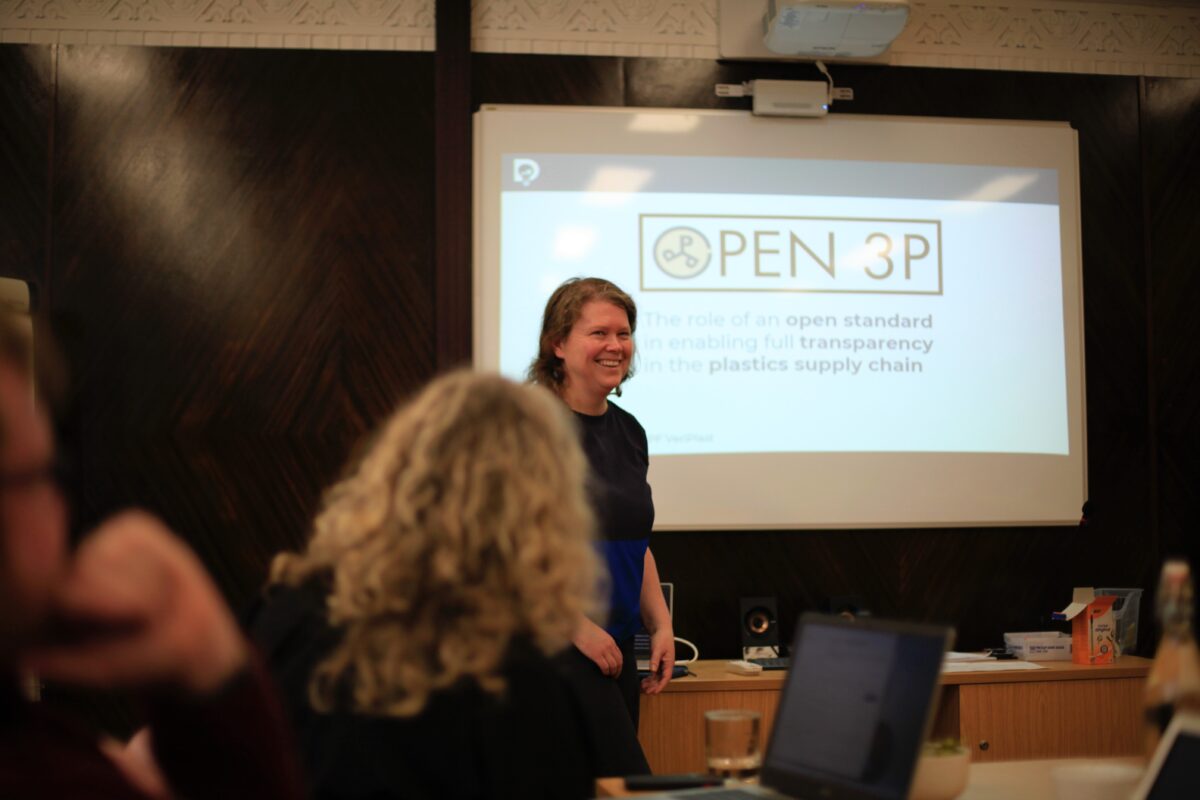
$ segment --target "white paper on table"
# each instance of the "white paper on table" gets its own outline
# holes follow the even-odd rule
[[[970,662],[983,661],[992,657],[986,653],[962,652],[949,651],[945,655],[945,661],[950,662]]]

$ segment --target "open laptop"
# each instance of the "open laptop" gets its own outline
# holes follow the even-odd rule
[[[1200,763],[1200,712],[1181,711],[1176,712],[1152,758],[1137,789],[1132,796],[1132,800],[1192,800],[1200,796],[1200,771],[1195,766]]]
[[[673,793],[668,797],[741,798],[791,798],[795,800],[903,800],[907,795],[920,750],[932,724],[936,687],[945,651],[952,645],[952,628],[869,619],[854,620],[809,613],[800,619],[792,649],[792,661],[782,694],[769,747],[761,773],[761,786],[693,790]]]

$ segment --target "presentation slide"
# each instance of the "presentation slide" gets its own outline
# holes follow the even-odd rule
[[[895,527],[1075,524],[1087,495],[1077,135],[1066,123],[831,115],[818,120],[755,117],[745,112],[487,105],[476,114],[474,335],[475,365],[521,379],[535,354],[545,301],[564,279],[606,277],[631,294],[638,305],[634,373],[616,402],[636,416],[648,432],[657,529]]]
[[[651,455],[849,451],[1068,453],[1057,177],[1047,170],[739,158],[622,158],[524,153],[505,155],[503,171],[509,176],[501,202],[500,369],[517,377],[528,367],[547,296],[561,281],[578,274],[609,277],[638,302],[636,373],[620,401],[648,430]]]

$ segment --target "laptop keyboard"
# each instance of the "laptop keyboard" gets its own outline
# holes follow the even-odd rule
[[[750,662],[760,665],[765,670],[784,670],[790,667],[790,657],[768,657],[766,658],[753,658],[749,659]]]

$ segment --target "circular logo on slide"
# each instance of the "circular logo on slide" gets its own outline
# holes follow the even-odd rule
[[[711,259],[711,247],[705,236],[693,228],[681,226],[671,228],[660,234],[654,245],[654,258],[659,268],[668,275],[683,279],[695,277],[705,270]]]

